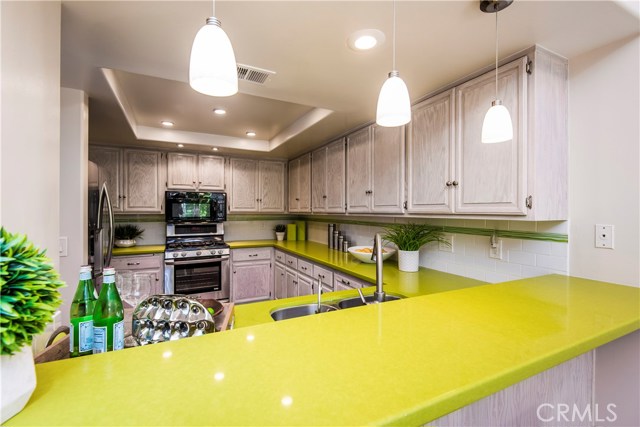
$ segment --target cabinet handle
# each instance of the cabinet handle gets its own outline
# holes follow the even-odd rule
[[[127,265],[132,266],[136,265],[140,265],[140,262],[127,262]]]
[[[125,199],[126,199],[126,195],[123,195],[122,198]]]
[[[197,184],[196,183],[196,181],[192,181],[193,185]]]
[[[250,254],[247,256],[252,257],[256,257],[259,255],[257,254]]]
[[[447,187],[450,187],[452,185],[452,181],[447,181],[446,184]]]
[[[325,195],[323,195],[323,199],[326,199],[328,197]]]
[[[301,199],[297,198],[294,200],[298,201]]]
[[[458,186],[459,185],[458,181],[456,181],[454,180],[452,184],[454,185],[452,186]]]

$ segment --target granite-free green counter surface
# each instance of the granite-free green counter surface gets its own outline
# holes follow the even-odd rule
[[[135,245],[137,246],[126,248],[113,248],[112,256],[141,255],[145,254],[162,253],[165,251],[165,245]]]
[[[228,242],[232,249],[263,247],[272,247],[294,255],[306,258],[314,262],[371,283],[371,287],[364,289],[363,294],[372,294],[375,289],[375,264],[362,263],[347,253],[329,249],[327,245],[306,241],[287,241],[261,240],[253,241]],[[413,273],[400,272],[397,267],[397,261],[391,259],[384,262],[384,288],[386,292],[407,297],[412,297],[482,285],[487,283],[478,280],[420,267],[419,272]],[[281,300],[273,300],[250,304],[240,304],[235,306],[235,327],[240,328],[257,324],[273,322],[270,312],[278,308],[310,302],[317,301],[317,296],[306,296]],[[357,291],[352,290],[324,294],[322,300],[329,303],[336,300],[352,296],[357,296]]]
[[[6,425],[352,425],[387,424],[416,425],[425,423],[640,328],[640,289],[559,275],[552,275],[492,285],[477,286],[273,323],[267,323],[200,337],[37,365],[37,388],[24,410]]]

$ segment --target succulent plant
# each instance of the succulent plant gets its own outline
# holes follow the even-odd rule
[[[33,336],[43,332],[47,324],[52,321],[53,314],[62,301],[58,289],[64,285],[59,277],[45,251],[34,246],[25,235],[8,233],[4,228],[0,228],[0,331],[2,347],[0,354],[5,355],[10,355],[19,351],[23,346],[31,344]]]
[[[134,224],[125,224],[123,225],[118,225],[115,227],[114,234],[115,239],[122,240],[132,240],[138,238],[142,239],[141,235],[143,234],[145,230]]]
[[[277,224],[274,229],[275,232],[285,232],[286,230],[286,225],[282,224]]]

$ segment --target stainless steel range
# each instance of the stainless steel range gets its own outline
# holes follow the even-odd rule
[[[168,294],[183,294],[219,300],[230,300],[229,247],[224,241],[224,227],[222,223],[176,223],[167,225],[167,233],[165,255],[165,272],[164,291]]]

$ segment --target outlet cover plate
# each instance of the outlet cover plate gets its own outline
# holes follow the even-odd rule
[[[614,225],[599,224],[595,224],[595,248],[614,249]]]

